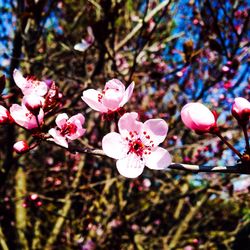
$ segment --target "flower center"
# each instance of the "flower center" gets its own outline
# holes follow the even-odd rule
[[[67,123],[62,127],[61,131],[60,131],[62,136],[68,135],[72,135],[72,134],[76,133],[77,129],[76,125],[72,123]]]
[[[143,155],[147,155],[151,154],[151,149],[153,144],[149,145],[150,146],[144,145],[144,144],[140,138],[139,139],[138,134],[136,131],[132,131],[128,134],[130,135],[130,140],[127,136],[126,140],[128,141],[129,150],[127,154],[132,153],[136,154],[138,156],[143,160]]]

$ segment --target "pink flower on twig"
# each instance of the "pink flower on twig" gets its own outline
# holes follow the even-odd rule
[[[56,119],[57,128],[53,128],[48,131],[49,133],[53,138],[54,139],[48,139],[52,141],[63,147],[68,148],[68,144],[67,139],[72,140],[74,140],[80,137],[85,133],[86,129],[83,129],[82,126],[85,121],[84,115],[80,114],[74,115],[70,119],[66,113],[62,113],[64,114],[59,114]]]
[[[82,98],[84,102],[86,102],[88,106],[95,110],[103,113],[107,113],[111,111],[115,112],[116,111],[124,105],[130,98],[132,94],[134,87],[134,82],[131,83],[125,91],[125,87],[122,83],[122,82],[117,79],[112,79],[105,84],[105,89],[101,92],[100,92],[94,89],[89,89],[85,91],[83,91],[83,94]]]
[[[165,169],[171,164],[171,157],[167,150],[157,146],[163,142],[167,134],[168,126],[164,120],[160,119],[149,119],[144,123],[137,121],[138,114],[134,112],[125,114],[119,119],[118,123],[119,133],[112,132],[104,136],[102,143],[103,150],[106,155],[117,160],[116,165],[119,172],[122,175],[129,178],[136,178],[143,172],[144,166],[146,166],[151,169],[157,169],[155,170]]]

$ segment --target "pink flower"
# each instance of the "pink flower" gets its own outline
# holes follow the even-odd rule
[[[112,79],[105,84],[105,89],[101,92],[98,91],[93,89],[89,89],[83,92],[82,100],[85,102],[93,109],[100,112],[105,113],[112,111],[115,111],[122,107],[130,98],[132,94],[134,87],[134,83],[133,81],[125,91],[125,86],[117,79]]]
[[[29,130],[32,129],[37,128],[42,125],[44,116],[44,113],[42,109],[41,108],[37,116],[37,117],[33,114],[25,107],[24,103],[23,101],[22,105],[14,104],[10,107],[10,113],[15,122],[19,125]],[[39,126],[38,124],[39,122]]]
[[[211,128],[216,127],[216,119],[214,115],[207,107],[200,103],[188,103],[182,108],[181,113],[181,118],[186,127],[187,127],[197,132],[209,132]]]
[[[13,149],[18,153],[24,153],[28,151],[30,149],[29,146],[26,141],[19,141],[17,142],[13,145]]]
[[[67,113],[62,113],[64,114],[59,114],[56,119],[57,128],[53,128],[48,131],[50,133],[49,134],[54,138],[49,140],[53,141],[59,145],[64,146],[62,147],[68,148],[68,144],[67,139],[72,140],[74,140],[80,137],[85,133],[86,129],[83,129],[82,126],[85,121],[85,119],[83,115],[79,113],[79,114],[73,116],[69,119]]]
[[[11,121],[12,119],[9,112],[4,106],[0,105],[0,124],[3,123],[7,123]]]
[[[47,93],[48,89],[47,83],[43,81],[39,81],[31,77],[32,78],[24,78],[20,71],[16,69],[15,69],[13,73],[13,77],[16,84],[22,91],[24,95],[35,94],[39,96],[43,96]]]
[[[240,97],[238,97],[234,99],[234,102],[232,108],[232,114],[236,119],[241,121],[242,122],[247,124],[250,116],[250,102],[244,98]]]
[[[104,136],[102,143],[103,150],[106,155],[117,160],[116,165],[119,172],[122,175],[129,178],[136,178],[142,173],[145,165],[151,169],[158,169],[156,170],[164,169],[170,165],[171,161],[171,157],[168,151],[158,146],[159,144],[163,142],[167,134],[168,126],[164,120],[160,119],[149,119],[144,123],[137,121],[138,114],[134,112],[125,114],[118,120],[118,127],[120,133],[112,132]]]

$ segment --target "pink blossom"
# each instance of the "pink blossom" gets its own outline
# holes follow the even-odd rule
[[[9,112],[4,106],[0,105],[0,124],[3,123],[7,123],[11,121],[12,119]]]
[[[44,113],[42,109],[41,108],[37,116],[33,115],[25,106],[23,101],[22,105],[14,104],[10,107],[10,113],[15,122],[19,125],[29,130],[32,129],[37,128],[43,124]]]
[[[210,129],[216,126],[216,119],[214,115],[207,107],[200,103],[188,103],[182,108],[181,113],[181,118],[186,127],[187,127],[197,132],[209,132]]]
[[[136,178],[142,173],[145,165],[151,169],[158,169],[156,170],[165,169],[171,164],[171,157],[167,150],[157,146],[163,142],[167,134],[168,126],[164,120],[160,119],[149,119],[144,123],[137,121],[138,114],[134,112],[125,114],[119,119],[118,123],[119,133],[112,132],[104,136],[102,143],[103,150],[106,155],[117,160],[116,165],[119,172],[122,175],[129,178]]]
[[[49,130],[49,134],[54,138],[49,140],[53,141],[59,145],[64,146],[62,147],[68,148],[68,144],[67,139],[72,140],[74,140],[80,137],[85,133],[86,129],[83,129],[82,126],[85,121],[85,119],[83,115],[79,113],[79,114],[73,116],[69,119],[68,115],[66,113],[62,113],[57,116],[56,120],[57,128],[53,128]]]
[[[240,97],[238,97],[234,99],[234,102],[232,108],[232,114],[237,120],[241,120],[246,122],[247,123],[249,119],[250,115],[250,103],[247,99]]]
[[[30,149],[29,146],[26,141],[19,141],[17,142],[13,145],[13,149],[18,153],[24,153],[28,151]]]
[[[105,89],[101,92],[98,91],[93,89],[89,89],[83,92],[82,100],[85,102],[93,109],[100,112],[105,113],[112,111],[115,111],[122,107],[130,98],[132,94],[134,87],[134,83],[133,81],[125,91],[125,86],[117,79],[112,79],[105,84]]]
[[[22,91],[24,95],[35,94],[39,96],[43,96],[47,93],[48,89],[47,83],[43,81],[39,81],[34,78],[30,77],[31,78],[24,78],[20,71],[16,69],[15,69],[13,73],[13,77],[16,84]]]

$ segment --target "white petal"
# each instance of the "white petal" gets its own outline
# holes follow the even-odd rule
[[[111,132],[103,137],[102,143],[102,147],[105,154],[110,157],[115,159],[119,159],[124,157],[126,156],[129,149],[128,150],[128,145],[125,140],[121,137],[121,135],[115,132]]]
[[[121,107],[126,103],[127,103],[130,98],[131,97],[133,92],[134,86],[135,85],[133,81],[128,87],[126,90],[122,100],[120,104],[118,105]]]
[[[20,71],[16,69],[14,69],[13,76],[13,78],[17,86],[21,89],[25,88],[25,87],[27,84],[27,80],[25,79]]]
[[[127,157],[120,159],[116,162],[116,165],[119,173],[125,177],[130,178],[135,178],[142,174],[145,165],[144,162],[139,157],[133,154],[129,154]]]
[[[148,119],[143,125],[141,132],[140,137],[145,145],[150,145],[152,142],[154,145],[154,147],[158,145],[163,142],[166,137],[168,130],[168,126],[166,122],[162,119]]]
[[[156,147],[151,153],[150,155],[144,156],[145,162],[145,164],[148,168],[158,170],[165,169],[171,164],[172,160],[172,159],[169,153],[166,149],[160,147]]]
[[[136,112],[132,112],[130,113],[126,113],[119,119],[118,124],[119,131],[121,135],[125,138],[127,137],[130,138],[130,132],[135,132],[139,134],[144,123],[137,121],[138,115]]]
[[[107,112],[108,110],[102,103],[98,101],[98,95],[101,94],[101,93],[93,89],[89,89],[85,91],[83,91],[82,99],[88,106],[97,111],[102,112]]]

